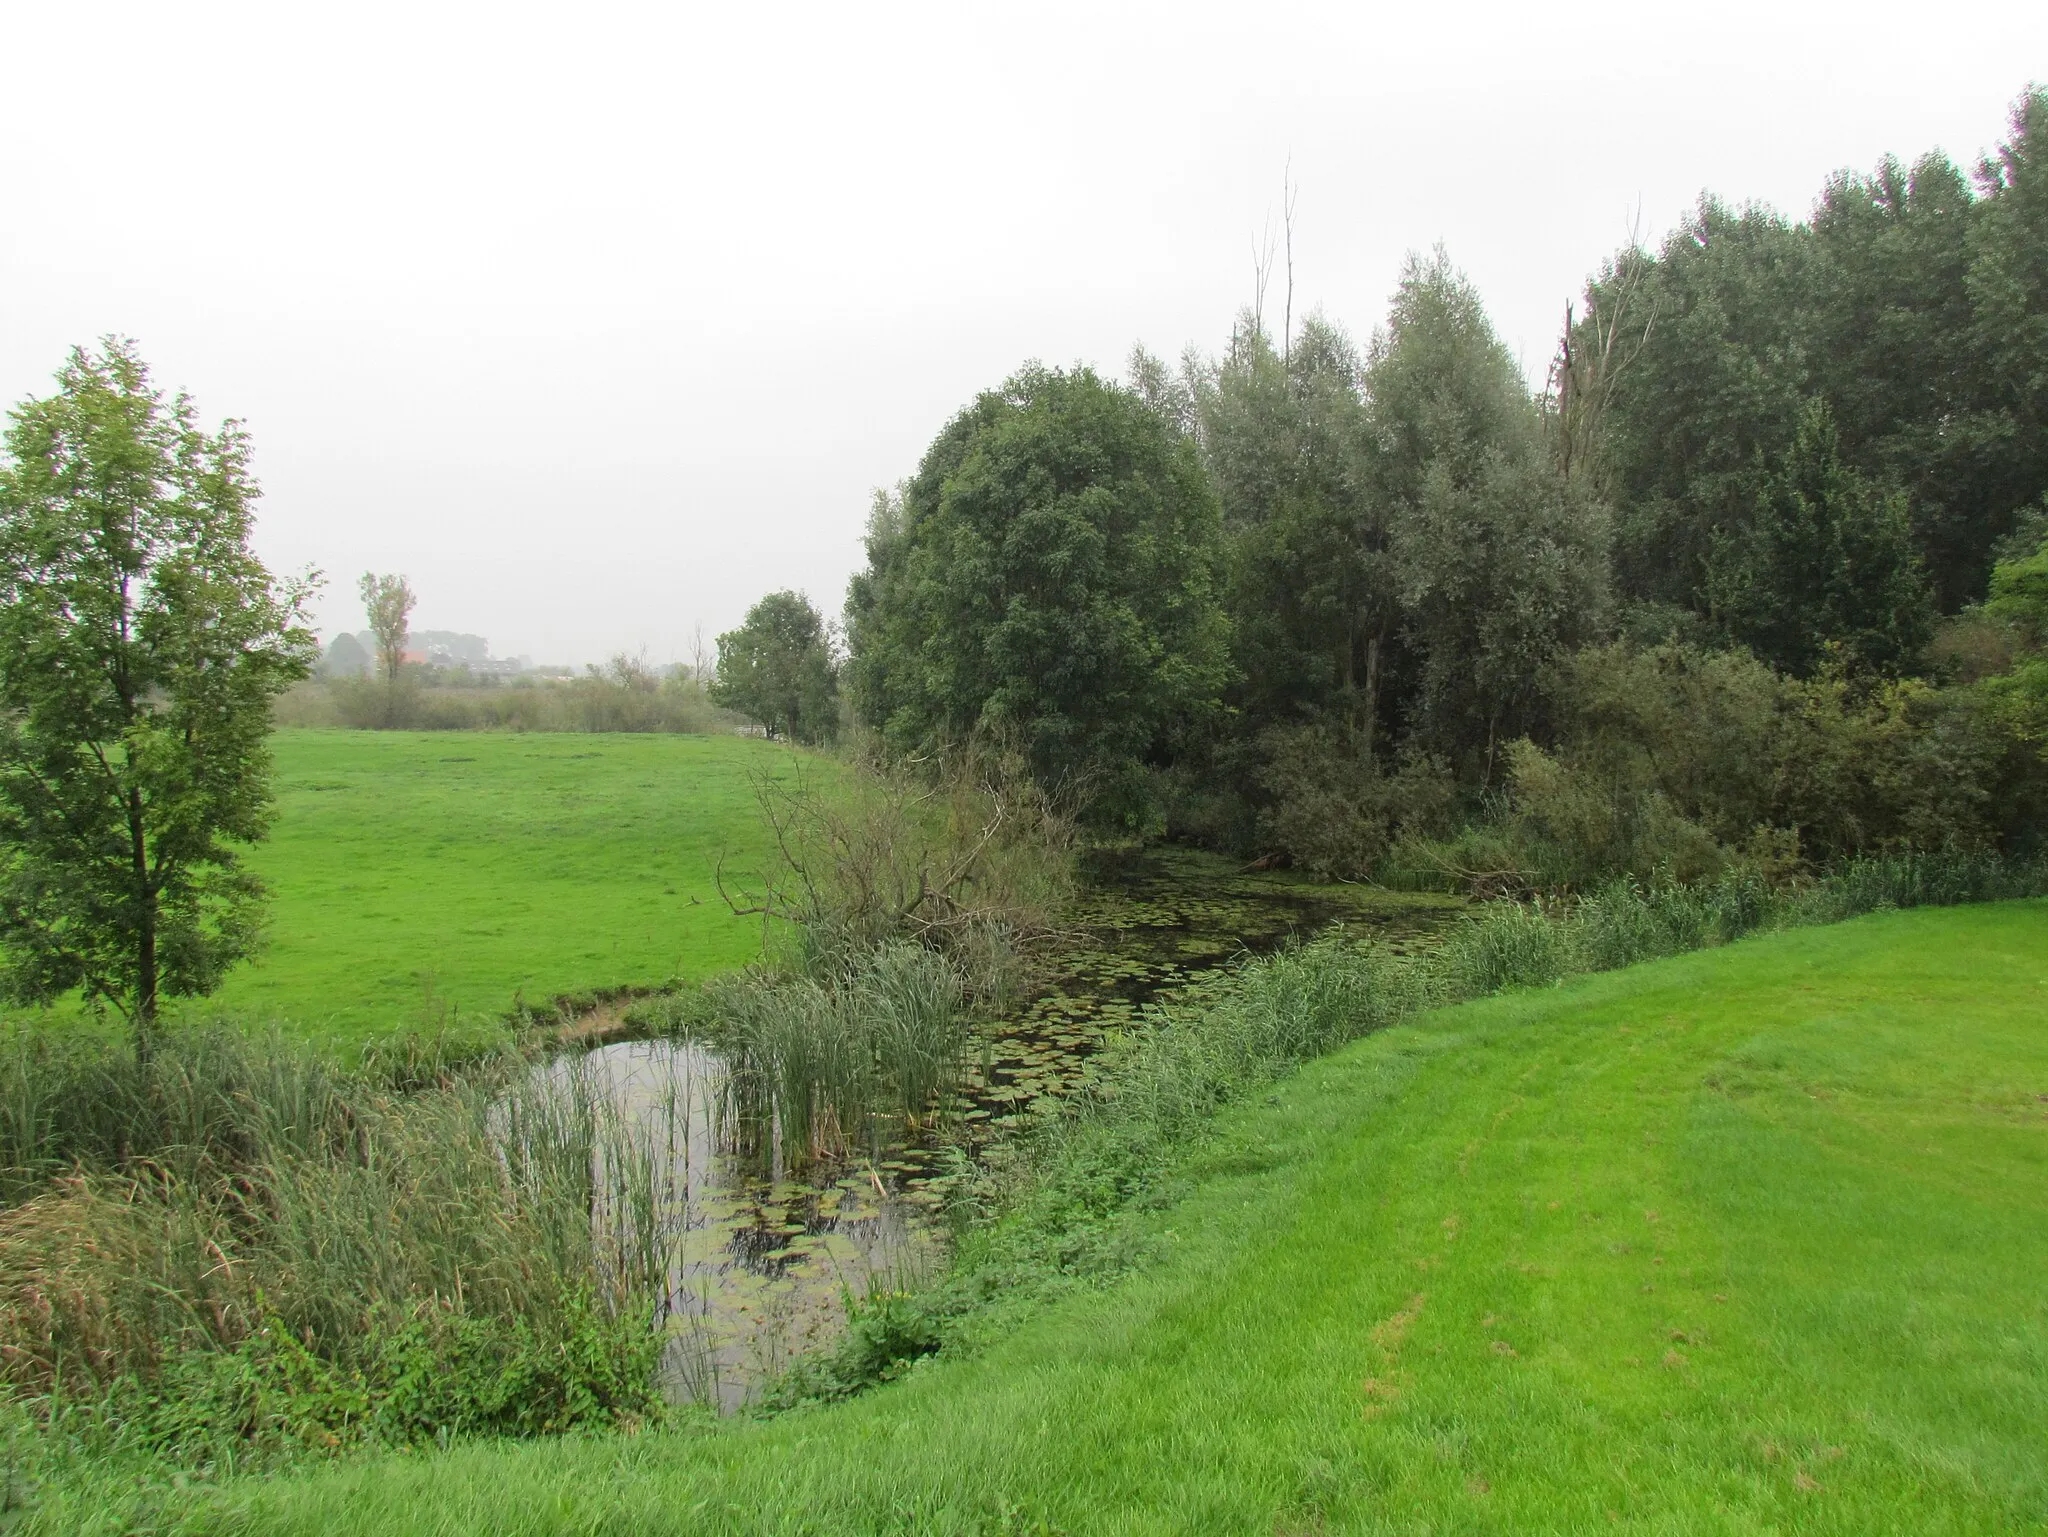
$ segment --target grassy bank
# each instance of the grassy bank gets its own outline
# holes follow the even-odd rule
[[[2037,1280],[2048,1266],[2047,904],[1882,913],[1440,1011],[1319,1061],[1259,1103],[1227,1112],[1181,1199],[1128,1219],[1163,1259],[1108,1290],[1069,1297],[971,1357],[930,1362],[864,1399],[702,1434],[464,1449],[219,1490],[168,1519],[209,1531],[678,1531],[1980,1531],[2034,1529],[2048,1512],[2048,1327]]]
[[[777,765],[787,750],[737,737],[464,734],[287,730],[276,733],[278,816],[273,835],[250,859],[273,890],[268,950],[233,974],[216,997],[185,1010],[289,1021],[291,1030],[359,1042],[395,1030],[501,1016],[521,993],[528,1002],[589,988],[699,977],[742,964],[759,949],[759,921],[733,917],[714,891],[713,871],[722,854],[731,870],[760,860],[765,838],[748,773]]]

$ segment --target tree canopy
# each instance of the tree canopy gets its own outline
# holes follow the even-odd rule
[[[1619,511],[1616,571],[1623,597],[1710,613],[1709,566],[1718,540],[1741,539],[1756,516],[1776,517],[1767,483],[1784,477],[1814,399],[1827,403],[1840,462],[1886,497],[1901,496],[1914,554],[1939,612],[1951,613],[1984,596],[1997,549],[2048,491],[2048,91],[2033,90],[2015,104],[2006,141],[1970,175],[1939,154],[1831,179],[1804,224],[1757,206],[1734,209],[1709,197],[1652,252],[1624,251],[1591,286],[1575,340],[1591,349],[1603,324],[1628,330],[1627,364],[1613,376],[1598,473]]]
[[[994,733],[1019,749],[1048,788],[1077,794],[1096,819],[1128,821],[1144,814],[1143,770],[1217,707],[1229,670],[1228,627],[1218,596],[1220,512],[1195,448],[1139,396],[1088,371],[1029,368],[976,400],[943,430],[900,495],[880,498],[868,531],[868,568],[854,579],[847,607],[854,701],[859,715],[900,752],[930,752]]]
[[[786,590],[764,596],[750,610],[740,628],[717,637],[717,671],[709,692],[714,703],[739,712],[763,727],[769,735],[810,745],[830,741],[838,734],[839,706],[836,669],[825,621],[805,596]]]

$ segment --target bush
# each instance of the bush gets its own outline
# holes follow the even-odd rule
[[[1367,748],[1341,733],[1320,726],[1269,730],[1262,740],[1266,762],[1259,779],[1272,800],[1258,821],[1261,848],[1284,855],[1294,865],[1327,880],[1363,877],[1399,838],[1433,831],[1451,805],[1454,791],[1449,769],[1441,760],[1424,757],[1405,758],[1392,773],[1385,772]]]

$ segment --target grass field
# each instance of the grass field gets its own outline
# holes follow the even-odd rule
[[[297,1031],[359,1040],[395,1029],[501,1016],[521,992],[529,1002],[587,988],[702,975],[747,961],[759,947],[759,920],[734,918],[714,891],[713,868],[721,853],[742,870],[758,862],[763,839],[748,771],[784,764],[786,749],[732,736],[427,733],[283,730],[274,736],[279,814],[272,836],[250,860],[273,890],[268,950],[232,974],[216,997],[185,1009],[288,1022]]]
[[[1974,1533],[2044,1530],[2048,1507],[2048,903],[1880,914],[1442,1011],[1328,1057],[1224,1123],[1185,1200],[1142,1219],[1165,1258],[1114,1288],[1056,1304],[974,1357],[930,1362],[864,1398],[763,1423],[590,1441],[462,1447],[197,1495],[192,1529],[308,1533],[799,1532]]]

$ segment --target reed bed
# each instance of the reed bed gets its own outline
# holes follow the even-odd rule
[[[635,1012],[638,1023],[710,1046],[724,1064],[715,1095],[722,1141],[778,1175],[859,1150],[871,1151],[923,1129],[956,1090],[967,1055],[968,1017],[964,985],[953,961],[917,944],[894,940],[874,947],[824,977],[749,971],[715,979],[697,994],[655,1001]]]
[[[398,1442],[472,1432],[557,1430],[661,1413],[654,1375],[683,1202],[673,1189],[672,1141],[644,1111],[627,1123],[581,1071],[537,1072],[518,1058],[482,1063],[421,1090],[341,1069],[305,1047],[216,1028],[168,1036],[146,1066],[111,1047],[17,1037],[0,1054],[0,1383],[34,1414],[90,1438],[142,1436],[174,1459],[212,1461],[300,1443]]]

